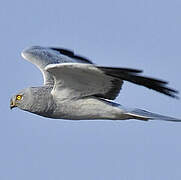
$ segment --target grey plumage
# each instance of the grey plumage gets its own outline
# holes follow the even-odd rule
[[[76,120],[91,119],[113,119],[111,120],[136,119],[142,120],[157,119],[171,121],[181,121],[180,119],[173,118],[138,109],[129,109],[107,100],[114,100],[120,92],[124,80],[149,88],[169,96],[176,98],[177,91],[166,86],[168,83],[164,81],[138,75],[143,71],[139,70],[126,68],[120,68],[96,66],[88,59],[79,55],[74,54],[74,52],[66,49],[56,48],[47,48],[38,46],[34,46],[26,49],[21,53],[23,57],[37,66],[42,72],[44,79],[44,86],[40,87],[32,87],[21,91],[16,95],[11,98],[11,108],[18,107],[23,110],[31,112],[46,117],[60,119],[72,119]]]

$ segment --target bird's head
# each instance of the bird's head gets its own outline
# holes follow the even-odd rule
[[[25,110],[27,106],[31,105],[30,104],[30,100],[29,96],[31,92],[30,93],[29,89],[24,89],[26,90],[22,90],[15,95],[11,97],[13,98],[10,99],[10,108],[12,109],[16,107],[21,108],[19,109],[23,109]]]

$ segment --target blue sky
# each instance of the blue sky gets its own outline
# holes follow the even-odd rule
[[[180,165],[181,159],[181,145],[180,141],[181,133],[181,123],[172,123],[160,121],[143,122],[134,120],[126,121],[68,121],[62,120],[56,121],[18,110],[9,110],[9,100],[11,96],[21,89],[31,86],[37,86],[42,84],[42,76],[38,69],[20,56],[21,51],[26,47],[34,45],[49,46],[58,46],[72,49],[77,53],[85,56],[100,65],[126,67],[143,69],[145,75],[170,81],[170,86],[181,91],[180,74],[181,60],[181,20],[181,0],[139,0],[83,1],[57,0],[47,1],[33,0],[29,1],[19,0],[13,1],[7,0],[0,3],[0,15],[1,30],[0,37],[1,92],[0,119],[0,180],[7,180],[38,180],[42,179],[47,180],[70,180],[74,179],[85,180],[133,180],[160,180],[181,179],[181,169]],[[170,116],[181,118],[181,101],[170,98],[142,87],[125,82],[124,86],[116,102],[131,107],[137,107]]]

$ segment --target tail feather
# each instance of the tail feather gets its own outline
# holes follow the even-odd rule
[[[149,112],[144,110],[138,109],[132,109],[134,110],[130,110],[126,112],[126,114],[132,116],[132,118],[138,119],[141,120],[156,120],[154,119],[161,120],[170,121],[177,122],[181,122],[181,119],[173,118],[174,117],[165,116],[158,114]]]

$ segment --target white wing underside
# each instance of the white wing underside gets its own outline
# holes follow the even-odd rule
[[[100,70],[95,66],[91,64],[73,63],[64,63],[60,64],[51,64],[47,66],[46,66],[45,70],[49,72],[53,75],[55,83],[52,92],[53,95],[56,95],[56,97],[63,98],[74,98],[90,96],[91,95],[106,94],[111,91],[113,84],[113,82],[115,78],[106,75]]]

